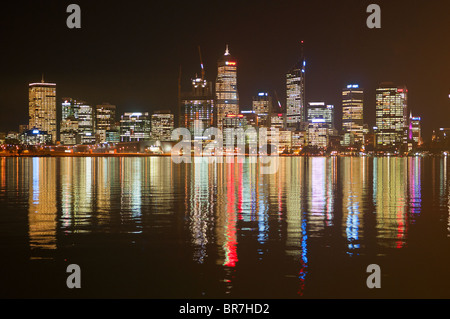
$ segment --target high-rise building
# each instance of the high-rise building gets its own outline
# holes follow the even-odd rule
[[[174,115],[169,111],[158,111],[151,115],[151,138],[156,140],[165,141],[171,141],[172,139],[171,135],[174,128]]]
[[[122,142],[134,142],[139,141],[150,140],[150,134],[151,130],[150,125],[150,118],[148,112],[143,113],[139,112],[126,112],[121,116],[120,125],[120,138]]]
[[[276,128],[280,130],[284,130],[286,127],[286,114],[282,113],[272,113],[270,119],[270,127],[272,128]]]
[[[84,102],[80,102],[80,106],[78,116],[78,130],[81,137],[81,144],[93,144],[96,142],[95,135],[95,118],[94,114],[93,107]]]
[[[300,130],[302,126],[302,122],[306,122],[305,105],[306,107],[305,96],[305,75],[306,61],[303,55],[303,47],[302,48],[302,55],[300,59],[297,63],[286,75],[286,105],[287,123],[288,129],[293,130]],[[303,46],[303,40],[301,45]]]
[[[343,144],[346,146],[358,144],[362,145],[364,138],[363,125],[364,127],[363,118],[363,112],[364,94],[363,89],[359,88],[359,84],[351,84],[342,90],[342,128],[344,137]]]
[[[307,144],[311,146],[315,146],[321,148],[326,148],[328,145],[330,136],[332,135],[334,128],[334,105],[328,105],[323,102],[309,102],[307,109],[307,119],[308,123],[307,134]]]
[[[79,114],[80,106],[83,102],[77,100],[72,98],[63,98],[61,104],[62,116],[59,130],[60,132],[60,143],[67,145],[72,145],[76,144],[81,143],[81,137],[77,135],[79,135],[79,123],[78,125],[79,118]]]
[[[72,98],[63,98],[61,104],[62,108],[62,121],[63,121],[68,118],[71,117],[78,119],[78,115],[80,107],[80,103],[84,103]]]
[[[391,83],[381,83],[381,85],[376,91],[376,143],[377,147],[401,147],[407,143],[408,120],[407,97],[408,90],[403,86],[397,86]]]
[[[107,132],[116,131],[115,122],[116,124],[116,106],[108,103],[104,103],[96,106],[95,117],[95,128],[97,139],[101,144],[107,141]]]
[[[258,117],[258,122],[259,126],[264,127],[269,127],[270,125],[270,116],[272,112],[273,106],[272,107],[273,100],[272,102],[272,97],[269,93],[265,92],[261,92],[257,94],[259,95],[253,97],[252,103],[252,107],[253,111]]]
[[[51,141],[54,145],[57,140],[57,130],[56,95],[56,83],[45,83],[43,79],[41,83],[33,83],[29,84],[29,130],[37,129],[45,132],[51,136]]]
[[[218,60],[218,71],[215,88],[217,116],[217,125],[219,129],[222,129],[223,121],[227,114],[232,114],[236,115],[239,114],[239,97],[237,87],[237,61],[230,55],[227,44],[225,54]]]
[[[415,117],[410,114],[409,121],[409,140],[414,142],[416,145],[420,145],[424,142],[422,141],[421,128],[421,117]]]
[[[200,78],[197,77],[192,80],[192,88],[191,92],[183,94],[181,101],[181,115],[180,122],[182,126],[188,128],[194,136],[202,136],[204,130],[214,125],[214,97],[211,82],[207,81],[204,77]]]

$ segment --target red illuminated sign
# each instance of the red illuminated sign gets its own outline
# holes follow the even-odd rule
[[[236,62],[231,61],[227,61],[226,64],[227,65],[235,66],[236,64]]]

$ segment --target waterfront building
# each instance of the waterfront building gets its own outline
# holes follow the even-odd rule
[[[29,83],[29,128],[37,129],[46,132],[51,135],[51,142],[55,145],[57,138],[57,130],[56,95],[56,83],[45,83],[43,79],[40,83]]]
[[[417,117],[413,116],[410,112],[409,123],[409,140],[414,142],[415,145],[419,146],[423,144],[421,130],[421,117]]]
[[[182,126],[188,128],[195,137],[200,137],[203,135],[203,131],[208,128],[214,126],[215,117],[214,108],[214,97],[212,87],[212,83],[203,78],[197,77],[191,80],[192,86],[191,92],[183,94],[181,101],[181,115],[180,122]]]
[[[261,127],[270,127],[270,116],[272,112],[273,104],[272,97],[266,92],[261,92],[257,94],[259,95],[253,97],[252,102],[252,108],[253,112],[257,115],[258,119],[258,125]]]
[[[376,137],[376,144],[378,148],[399,148],[407,144],[408,119],[407,98],[408,90],[403,86],[397,86],[392,83],[382,83],[379,88],[376,89],[376,127],[375,131]]]
[[[18,138],[21,144],[26,145],[32,146],[49,144],[52,143],[52,136],[46,132],[35,128],[26,131],[19,134]]]
[[[102,143],[106,142],[106,136],[108,131],[115,131],[116,115],[116,106],[108,103],[102,103],[104,104],[97,105],[95,109],[95,126],[96,138],[97,142]]]
[[[358,84],[351,84],[342,90],[342,124],[343,138],[342,145],[347,146],[358,144],[359,145],[363,145],[364,136],[363,127],[364,129],[363,116],[363,112],[364,94],[363,89],[360,88]]]
[[[218,60],[218,69],[215,87],[215,92],[217,116],[217,127],[222,130],[223,126],[223,122],[226,115],[230,114],[239,115],[239,97],[237,87],[237,60],[231,56],[228,49],[228,44],[226,47],[225,54]]]
[[[84,102],[80,102],[78,117],[78,133],[81,137],[81,144],[93,144],[96,142],[95,135],[95,119],[94,114],[93,107]]]
[[[286,127],[286,114],[284,113],[272,113],[270,117],[270,127],[272,128],[276,128],[280,130],[284,130]]]
[[[81,143],[81,137],[77,135],[79,135],[79,123],[78,125],[80,105],[84,102],[68,97],[62,99],[61,106],[62,115],[59,130],[59,138],[61,143],[67,145],[72,145]]]
[[[151,138],[156,140],[165,141],[171,141],[172,139],[171,135],[174,128],[174,115],[169,111],[158,111],[151,115]]]
[[[306,61],[303,52],[303,40],[302,43],[302,53],[300,59],[286,75],[286,103],[287,125],[288,129],[293,130],[300,130],[302,127],[302,123],[306,121],[305,110],[306,105],[305,98],[305,79]]]
[[[307,119],[308,123],[307,132],[307,144],[310,146],[314,146],[320,148],[326,148],[329,143],[330,136],[334,134],[334,105],[328,105],[323,102],[309,102],[307,110]]]
[[[81,140],[79,136],[79,121],[73,116],[71,116],[61,121],[60,128],[60,140],[61,144],[67,145],[71,145],[80,144]]]
[[[151,130],[150,125],[150,118],[148,112],[140,113],[142,112],[126,112],[121,116],[120,125],[120,138],[121,142],[134,142],[141,141],[150,140],[150,134]]]

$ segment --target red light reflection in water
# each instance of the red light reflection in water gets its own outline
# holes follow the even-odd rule
[[[227,171],[227,215],[226,238],[225,248],[226,258],[224,266],[230,267],[234,267],[238,261],[237,251],[236,230],[236,225],[235,196],[235,192],[234,185],[235,187],[234,174],[234,163],[231,163],[226,167]]]

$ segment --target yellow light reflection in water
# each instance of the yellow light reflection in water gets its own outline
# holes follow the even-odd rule
[[[401,248],[405,243],[406,236],[407,200],[407,159],[395,157],[384,157],[382,158],[374,158],[374,165],[373,169],[374,173],[374,204],[376,208],[377,220],[377,236],[380,244],[393,248]]]
[[[56,159],[52,158],[33,158],[29,160],[29,165],[31,165],[32,177],[29,188],[29,209],[28,213],[29,233],[29,240],[31,252],[31,259],[46,258],[41,254],[41,250],[52,250],[56,249],[56,218],[57,214],[56,197]]]

